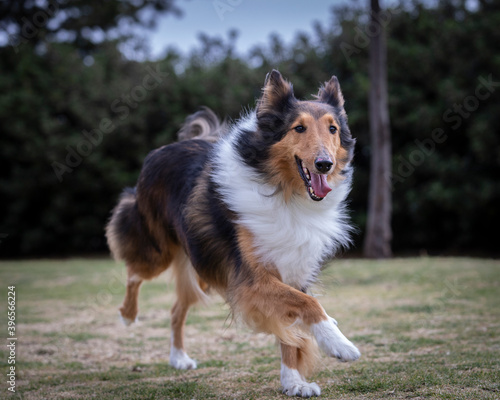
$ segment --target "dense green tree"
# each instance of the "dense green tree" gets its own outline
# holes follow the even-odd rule
[[[470,10],[465,1],[441,1],[436,9],[417,4],[414,9],[403,12],[390,23],[391,36],[389,54],[391,61],[389,72],[391,111],[394,135],[393,179],[395,203],[394,216],[395,246],[399,248],[417,248],[433,250],[445,249],[458,252],[471,249],[497,251],[496,239],[485,226],[500,223],[500,216],[495,206],[500,200],[500,187],[498,183],[500,160],[500,140],[497,127],[500,122],[500,59],[499,55],[500,31],[500,1],[479,1],[477,10]],[[490,86],[487,90],[481,89],[477,92],[479,86]],[[484,85],[485,81],[497,82]]]
[[[350,198],[353,220],[361,230],[355,241],[362,243],[365,224],[371,150],[368,125],[368,48],[370,37],[365,10],[347,4],[332,11],[332,23],[327,26],[316,25],[313,35],[301,34],[289,45],[275,35],[267,45],[256,47],[244,58],[234,51],[235,31],[225,38],[202,37],[198,48],[188,55],[169,51],[164,59],[154,63],[126,60],[119,51],[120,37],[82,46],[72,40],[62,42],[47,35],[41,40],[13,48],[9,43],[0,48],[0,229],[0,256],[16,256],[100,252],[106,250],[103,228],[122,187],[134,185],[144,158],[151,149],[175,140],[175,134],[185,117],[203,105],[209,106],[221,117],[237,118],[242,107],[253,107],[266,74],[272,68],[277,68],[292,82],[297,97],[308,98],[333,74],[338,75],[345,97],[351,130],[357,139],[354,184]],[[388,10],[388,86],[393,146],[393,251],[469,252],[497,252],[496,238],[484,226],[500,224],[499,207],[500,139],[497,128],[500,124],[500,51],[500,0],[485,0],[477,3],[477,9],[469,9],[465,1],[442,1],[434,5],[419,2]]]
[[[69,43],[83,51],[91,51],[108,38],[129,38],[130,27],[151,27],[155,25],[156,17],[159,13],[169,12],[180,15],[181,11],[175,4],[173,0],[139,0],[133,1],[111,0],[46,0],[42,1],[30,0],[5,0],[0,3],[0,27],[8,36],[9,45],[13,47],[16,51],[24,45],[35,45],[49,41],[56,41]]]

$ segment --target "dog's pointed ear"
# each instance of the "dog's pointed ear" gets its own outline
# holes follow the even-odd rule
[[[285,112],[286,107],[290,105],[294,98],[292,85],[283,78],[279,71],[273,69],[270,73],[267,74],[261,96],[258,101],[257,110],[257,116],[261,116],[268,113]]]
[[[321,102],[327,103],[335,107],[343,107],[344,103],[344,99],[341,90],[339,82],[336,76],[332,76],[332,78],[322,86],[320,88],[317,97]]]

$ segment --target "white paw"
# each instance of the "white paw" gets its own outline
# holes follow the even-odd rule
[[[335,357],[344,362],[357,360],[361,355],[359,351],[342,333],[329,316],[329,319],[312,325],[312,332],[316,339],[321,349],[330,357]]]
[[[120,312],[119,313],[120,320],[124,326],[129,326],[135,322],[137,322],[138,321],[137,316],[135,320],[130,319],[122,316]]]
[[[289,396],[296,396],[308,398],[314,396],[318,396],[322,393],[319,387],[316,383],[307,383],[304,379],[296,369],[292,369],[287,367],[286,365],[282,364],[281,369],[281,381],[283,389],[283,393]]]
[[[195,361],[188,356],[183,350],[175,348],[173,345],[170,352],[170,365],[176,369],[187,370],[196,369],[197,365]]]

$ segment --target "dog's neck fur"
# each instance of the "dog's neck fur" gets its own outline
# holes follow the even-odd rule
[[[350,190],[352,168],[348,166],[345,179],[335,186],[322,202],[314,202],[306,195],[295,195],[287,201],[283,199],[283,194],[274,187],[265,182],[261,174],[242,160],[235,147],[239,135],[244,131],[255,131],[257,126],[255,113],[250,113],[233,127],[230,133],[218,145],[214,154],[212,176],[222,199],[238,217],[236,223],[241,224],[253,234],[256,255],[264,265],[274,265],[281,276],[283,282],[297,289],[307,288],[315,279],[324,261],[335,254],[340,248],[348,246],[350,242],[349,232],[351,231],[345,207],[345,200]]]

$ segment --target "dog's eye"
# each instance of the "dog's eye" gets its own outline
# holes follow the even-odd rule
[[[294,130],[299,133],[301,133],[305,132],[306,128],[304,126],[300,125],[299,125],[295,127]]]
[[[330,131],[330,133],[335,134],[337,132],[337,128],[335,126],[331,125],[329,129]]]

